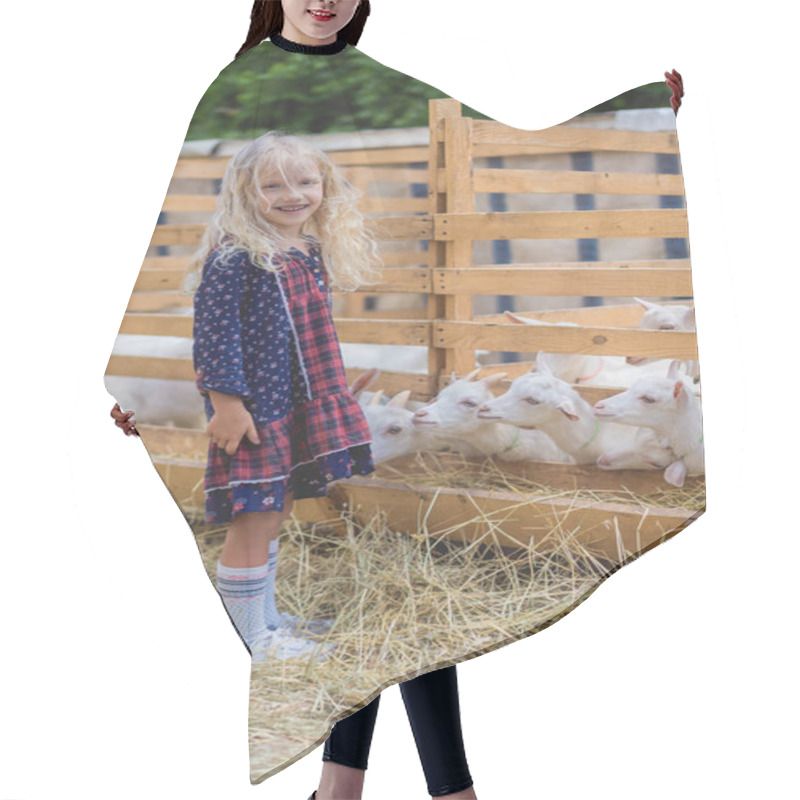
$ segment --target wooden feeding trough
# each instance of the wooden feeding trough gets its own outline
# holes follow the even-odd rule
[[[697,360],[696,338],[693,332],[637,330],[642,311],[631,297],[690,300],[692,293],[690,264],[686,250],[687,223],[674,129],[648,132],[607,128],[609,114],[581,119],[543,131],[526,131],[463,116],[458,101],[430,100],[430,129],[410,129],[405,147],[382,145],[380,132],[361,131],[349,147],[342,147],[342,135],[309,135],[363,192],[362,208],[379,240],[384,260],[383,284],[333,299],[339,341],[428,348],[425,371],[383,371],[376,386],[389,395],[409,388],[413,400],[433,399],[453,372],[462,377],[476,367],[476,350],[484,373],[509,373],[492,391],[503,393],[513,378],[529,369],[536,351],[604,356],[640,356]],[[703,478],[690,479],[685,488],[697,490],[691,508],[667,500],[661,472],[605,472],[595,467],[533,462],[503,464],[509,487],[436,486],[435,470],[455,454],[413,455],[381,465],[375,474],[333,483],[326,498],[296,502],[297,519],[339,524],[346,506],[358,521],[383,513],[391,530],[467,541],[484,540],[506,545],[556,546],[571,536],[613,559],[624,560],[677,533],[703,512]],[[191,318],[168,308],[189,303],[176,293],[190,252],[198,243],[213,206],[214,181],[222,177],[228,157],[215,155],[181,159],[120,333],[191,337]],[[202,479],[208,440],[202,431],[139,424],[142,437],[172,495],[185,509],[202,508]],[[193,380],[190,360],[113,356],[107,374]],[[499,311],[498,296],[517,312],[545,322],[573,322],[577,327],[512,325]],[[574,386],[591,403],[618,392],[618,387]],[[508,242],[513,261],[498,264],[490,249],[498,242]],[[514,477],[543,487],[526,494],[513,486]],[[629,500],[597,499],[596,492],[619,492]],[[496,211],[486,198],[504,198],[505,210]],[[192,181],[205,193],[185,194]],[[351,382],[363,370],[348,369]],[[587,155],[594,159],[594,169],[586,169]]]

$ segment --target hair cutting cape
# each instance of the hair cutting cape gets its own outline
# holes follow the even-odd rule
[[[329,447],[296,416],[272,443],[317,472],[319,495],[299,499],[281,531],[275,595],[279,610],[307,619],[334,620],[315,640],[336,646],[325,658],[252,660],[250,707],[251,782],[264,780],[321,744],[333,725],[394,683],[483,654],[544,629],[577,606],[618,568],[682,530],[705,510],[700,388],[686,214],[674,116],[664,84],[649,84],[553,128],[531,131],[505,126],[348,46],[325,54],[286,50],[273,36],[223,69],[198,105],[106,372],[106,386],[125,410],[135,410],[138,430],[160,476],[191,528],[212,582],[228,524],[206,520],[207,417],[192,358],[193,298],[181,290],[183,275],[209,221],[227,162],[241,147],[270,130],[294,134],[326,154],[360,195],[359,208],[379,244],[381,283],[329,295],[349,391],[338,410],[353,423],[341,440],[353,445],[367,428],[373,465],[340,479],[320,461]],[[286,365],[292,381],[315,338],[312,330],[301,330]],[[325,282],[302,284],[310,262],[295,259],[292,292],[326,294]],[[520,99],[535,102],[535,88],[526,83]]]

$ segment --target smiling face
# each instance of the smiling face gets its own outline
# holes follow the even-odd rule
[[[277,169],[263,169],[259,174],[260,197],[259,209],[266,221],[275,226],[283,237],[290,240],[298,237],[302,227],[321,206],[323,199],[323,185],[322,176],[318,168],[312,163],[292,169],[285,173]]]
[[[300,44],[315,45],[329,44],[336,41],[337,33],[351,21],[360,0],[281,0],[284,18],[284,23],[281,35],[290,40]]]

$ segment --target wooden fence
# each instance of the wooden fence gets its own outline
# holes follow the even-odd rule
[[[681,174],[650,171],[499,168],[480,166],[486,159],[502,157],[505,164],[534,157],[566,158],[573,154],[626,155],[628,165],[637,158],[679,153],[675,131],[646,132],[563,125],[541,131],[523,131],[494,122],[463,117],[457,100],[431,100],[428,144],[328,152],[363,194],[363,210],[381,243],[384,282],[365,291],[335,296],[336,328],[341,341],[389,345],[414,345],[428,348],[428,374],[383,371],[378,386],[388,394],[411,388],[413,399],[430,400],[445,384],[452,371],[462,376],[475,368],[477,350],[492,351],[482,374],[511,373],[496,389],[504,392],[509,380],[529,369],[534,352],[697,359],[695,333],[636,330],[642,308],[625,297],[691,298],[692,290],[689,258],[533,261],[529,263],[475,263],[475,252],[487,256],[486,244],[499,241],[610,241],[655,243],[687,239],[687,216],[684,208],[654,207],[640,198],[682,197]],[[191,250],[198,244],[216,198],[207,189],[205,194],[169,193],[163,207],[165,217],[195,215],[196,221],[169,222],[157,226],[120,333],[191,337],[192,318],[174,308],[191,302],[176,294]],[[359,502],[364,512],[384,510],[401,529],[416,530],[423,507],[429,524],[453,528],[453,538],[475,538],[482,530],[454,525],[463,511],[464,489],[437,493],[438,513],[432,513],[432,491],[371,478],[354,478],[332,486],[329,497],[296,504],[299,518],[337,520],[341,504]],[[682,528],[698,514],[681,509],[651,510],[644,531],[636,507],[603,508],[609,504],[588,503],[585,509],[560,509],[557,502],[530,503],[523,538],[545,537],[555,516],[583,514],[587,531],[599,528],[590,541],[618,552],[621,540],[629,552],[639,552]],[[157,467],[176,499],[187,507],[202,506],[201,482],[207,442],[204,432],[142,425],[140,430]],[[604,473],[596,468],[527,464],[523,469],[547,472],[550,485],[575,488],[624,485],[640,491],[665,487],[660,473],[637,472]],[[559,307],[525,313],[542,321],[578,323],[578,327],[511,325],[499,313],[475,314],[476,299],[501,295],[520,299],[555,298]],[[544,199],[551,197],[597,196],[612,200],[601,208],[493,212],[481,209],[488,193]],[[191,361],[113,355],[107,374],[193,380]],[[173,181],[216,181],[222,178],[228,157],[181,158]],[[489,513],[502,512],[511,498],[472,491]],[[364,298],[407,297],[398,309],[368,308]],[[612,388],[575,387],[591,403],[620,390]],[[406,196],[410,184],[427,184],[427,197]],[[586,296],[605,298],[609,305],[581,306]],[[601,520],[617,520],[613,542]],[[509,363],[491,357],[516,352],[521,360]],[[350,380],[362,370],[348,370]]]

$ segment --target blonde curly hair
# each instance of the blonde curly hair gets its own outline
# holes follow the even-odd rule
[[[279,230],[266,220],[260,210],[260,204],[266,201],[259,178],[266,171],[277,170],[288,184],[300,170],[316,167],[322,177],[323,203],[304,226],[302,233],[314,235],[319,241],[331,286],[343,291],[352,291],[363,285],[380,284],[381,276],[377,270],[382,264],[375,240],[365,227],[365,219],[356,206],[361,192],[350,184],[326,154],[296,136],[280,131],[270,131],[246,145],[231,158],[226,170],[214,214],[198,249],[191,258],[183,288],[185,293],[193,294],[200,282],[204,265],[210,253],[217,249],[220,265],[224,265],[235,250],[246,250],[254,267],[278,272],[282,267],[282,259],[274,259],[287,249],[281,243]]]

